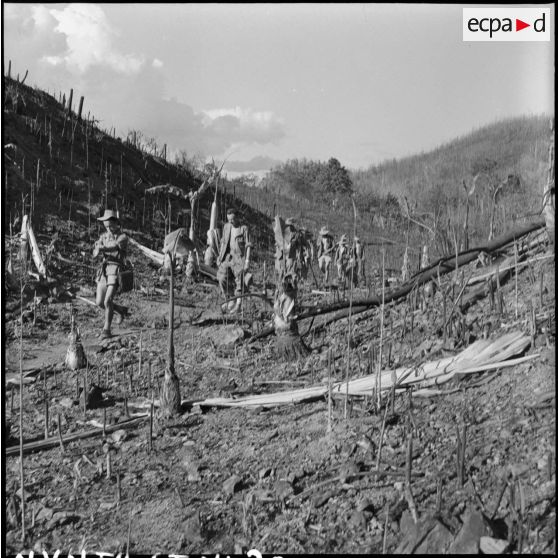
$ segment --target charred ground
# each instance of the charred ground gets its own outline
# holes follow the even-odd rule
[[[8,436],[4,451],[6,544],[8,554],[31,549],[144,553],[240,552],[254,547],[265,553],[360,553],[433,551],[478,552],[480,536],[492,536],[506,552],[555,553],[555,322],[554,259],[537,231],[524,238],[528,261],[499,288],[450,320],[444,335],[444,306],[452,307],[465,277],[484,273],[477,261],[440,278],[439,290],[426,305],[412,295],[385,306],[382,367],[411,366],[457,353],[482,336],[493,338],[516,329],[533,337],[526,354],[539,354],[538,359],[509,368],[466,376],[438,388],[445,393],[421,399],[402,393],[378,409],[373,398],[332,399],[332,431],[328,430],[328,399],[271,408],[201,407],[194,402],[217,396],[237,397],[321,384],[330,376],[337,380],[368,375],[378,366],[381,310],[377,308],[327,324],[327,316],[303,320],[299,327],[313,353],[306,359],[291,363],[277,362],[271,336],[249,341],[268,324],[271,309],[258,298],[248,299],[238,320],[221,316],[217,286],[202,276],[196,283],[179,276],[175,315],[175,355],[185,412],[173,423],[154,422],[151,440],[148,418],[129,426],[128,417],[144,415],[157,395],[165,364],[168,329],[168,281],[139,252],[132,251],[137,289],[119,298],[130,307],[130,318],[115,328],[116,339],[101,342],[97,337],[103,319],[97,309],[74,296],[93,297],[91,246],[98,233],[95,218],[107,203],[120,209],[125,230],[142,244],[161,251],[169,200],[145,198],[144,188],[169,182],[191,190],[201,179],[104,132],[87,117],[79,121],[50,95],[7,80],[5,93],[4,128],[5,341],[4,419]],[[23,214],[29,214],[53,282],[47,285],[21,273],[17,233]],[[271,261],[271,216],[256,212],[227,193],[221,199],[221,212],[230,204],[241,205],[257,236],[255,283],[263,286],[262,260]],[[70,305],[75,308],[89,367],[73,373],[63,367],[70,328]],[[20,411],[24,443],[33,450],[23,455],[26,540],[21,541],[21,500],[18,440]],[[315,294],[310,283],[302,287],[301,304],[307,309],[332,301],[344,293]],[[412,491],[419,522],[414,522],[404,486],[410,455],[412,459]],[[187,203],[172,204],[172,227],[188,225]],[[102,398],[84,410],[82,385],[102,387]],[[207,230],[212,192],[200,207],[198,232]],[[355,302],[382,291],[378,284],[353,291]],[[462,478],[458,479],[457,446],[466,428]],[[19,406],[20,337],[24,368],[23,407]],[[40,451],[48,406],[47,437],[57,445]],[[376,471],[376,460],[385,416],[380,475]],[[513,253],[513,243],[492,257]],[[92,429],[97,435],[71,440]],[[58,430],[65,441],[63,451],[58,442]]]

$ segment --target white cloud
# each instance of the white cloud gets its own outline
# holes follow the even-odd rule
[[[5,26],[5,60],[12,60],[12,76],[29,70],[28,83],[34,82],[39,88],[68,93],[72,87],[75,95],[85,95],[85,108],[107,129],[115,125],[119,134],[125,136],[130,129],[140,131],[147,137],[153,137],[160,145],[167,144],[167,152],[182,150],[205,157],[218,157],[235,149],[278,143],[285,135],[285,123],[276,113],[240,107],[203,110],[195,109],[186,102],[168,96],[163,72],[164,66],[163,60],[146,51],[143,58],[136,53],[127,53],[118,47],[118,35],[126,30],[111,27],[101,5],[69,4],[63,8],[46,5],[38,6],[5,4],[5,13],[10,23]]]
[[[256,112],[238,107],[234,109],[215,109],[196,112],[191,106],[173,99],[164,100],[153,98],[147,103],[145,97],[142,103],[146,108],[134,107],[134,113],[141,114],[141,127],[148,135],[157,136],[163,142],[167,142],[169,148],[181,149],[204,156],[220,156],[232,148],[258,144],[277,143],[285,134],[283,121],[271,112]]]
[[[54,20],[56,24],[53,31],[65,36],[65,51],[61,53],[46,55],[42,58],[47,63],[57,65],[65,63],[69,70],[82,74],[92,66],[106,66],[119,73],[130,74],[137,73],[142,67],[144,63],[143,57],[119,52],[113,45],[113,39],[114,33],[103,11],[98,5],[88,4],[71,4],[61,10],[38,7],[32,11],[35,24],[40,30],[48,26],[50,19]]]
[[[51,29],[56,22],[50,10],[46,6],[42,5],[36,6],[31,6],[31,16],[36,27],[39,32],[43,30],[47,30]]]
[[[204,126],[209,133],[214,133],[226,138],[230,145],[236,142],[247,143],[273,143],[284,137],[284,122],[271,111],[254,111],[249,108],[236,107],[232,108],[211,109],[202,111],[202,121]]]

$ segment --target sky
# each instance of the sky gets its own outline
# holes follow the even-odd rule
[[[463,42],[463,8],[475,4],[178,4],[84,4],[29,4],[3,3],[3,54],[4,72],[10,60],[12,77],[29,71],[26,83],[56,95],[74,90],[74,99],[84,96],[84,113],[90,111],[106,130],[113,127],[122,138],[133,129],[167,147],[169,157],[185,151],[189,157],[224,162],[226,171],[258,171],[289,159],[327,160],[335,156],[347,169],[363,169],[386,160],[427,151],[480,127],[511,116],[554,114],[554,5],[540,4],[551,9],[551,42]]]

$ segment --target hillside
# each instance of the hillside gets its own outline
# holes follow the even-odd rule
[[[368,248],[373,261],[381,259],[382,243],[390,243],[388,268],[401,269],[405,248],[409,249],[413,269],[419,269],[418,256],[426,244],[434,258],[464,246],[483,243],[492,234],[498,234],[528,221],[540,214],[543,188],[547,178],[550,131],[548,116],[511,118],[486,126],[428,152],[375,165],[365,170],[351,171],[350,175],[353,185],[356,220],[350,198],[345,195],[332,196],[325,196],[317,185],[315,169],[325,163],[296,159],[277,166],[254,188],[248,181],[234,180],[236,196],[271,214],[274,207],[279,214],[297,218],[300,224],[316,234],[325,223],[337,237],[344,233],[351,237],[354,229]],[[466,236],[464,227],[466,220],[468,227]]]
[[[356,190],[363,193],[390,191],[397,195],[406,195],[412,198],[424,196],[433,188],[440,184],[455,195],[461,190],[461,184],[464,179],[468,184],[478,172],[492,162],[491,173],[503,179],[510,175],[518,176],[524,190],[532,195],[539,193],[539,184],[544,178],[548,161],[548,148],[550,133],[548,116],[531,116],[502,120],[483,127],[428,152],[396,160],[387,161],[353,173]]]
[[[224,182],[219,189],[220,218],[229,204],[240,208],[255,238],[254,285],[238,316],[223,315],[217,285],[204,274],[191,281],[179,272],[175,282],[174,352],[182,399],[181,416],[166,422],[158,413],[168,355],[169,279],[137,249],[131,250],[136,288],[117,297],[129,310],[129,316],[114,327],[114,338],[101,340],[102,312],[94,306],[92,246],[99,232],[96,218],[107,204],[119,208],[127,235],[160,252],[165,230],[189,225],[188,202],[145,196],[147,187],[170,183],[189,191],[200,186],[204,173],[170,164],[137,145],[140,132],[123,141],[100,129],[91,116],[80,120],[49,94],[6,80],[3,121],[4,217],[4,332],[5,351],[3,427],[5,476],[4,528],[6,555],[30,552],[164,554],[245,554],[253,548],[270,555],[308,553],[556,553],[555,446],[555,258],[539,218],[516,206],[524,193],[503,196],[498,206],[503,216],[489,245],[479,198],[470,208],[481,215],[468,252],[431,254],[431,267],[408,281],[401,281],[401,257],[406,246],[411,249],[413,277],[424,241],[442,251],[441,234],[452,236],[446,219],[438,219],[436,239],[396,213],[369,213],[361,206],[354,217],[352,205],[333,208],[319,200],[303,202]],[[310,353],[306,358],[281,362],[269,329],[272,314],[268,300],[274,290],[272,220],[275,214],[294,217],[313,232],[328,223],[336,235],[356,229],[367,245],[366,282],[354,288],[322,283],[317,266],[300,288],[297,324]],[[50,279],[38,279],[31,261],[19,259],[21,215],[29,214]],[[73,311],[88,365],[73,371],[65,365]],[[213,191],[199,202],[198,247],[203,248]],[[502,212],[517,213],[524,232],[510,234]],[[474,249],[476,238],[482,238],[483,251]]]
[[[88,112],[77,119],[75,102],[70,114],[60,101],[45,92],[18,83],[5,77],[3,126],[4,138],[4,162],[6,187],[3,207],[4,215],[4,234],[10,233],[10,224],[16,227],[23,213],[29,214],[36,230],[53,232],[50,223],[52,217],[63,220],[64,216],[73,233],[82,234],[87,230],[100,231],[96,217],[101,215],[105,206],[120,211],[123,228],[133,232],[137,240],[151,248],[161,250],[165,231],[189,225],[189,202],[178,198],[169,200],[165,195],[147,195],[144,190],[160,184],[172,184],[187,192],[197,190],[205,177],[198,171],[166,161],[157,145],[143,145],[141,131],[130,131],[127,138],[114,137],[111,130],[103,130],[94,116]],[[198,204],[199,213],[196,217],[196,232],[208,228],[213,191],[207,191]],[[245,218],[256,226],[262,239],[271,242],[271,236],[266,233],[268,222],[253,214],[250,207],[242,206]],[[218,190],[220,217],[224,221],[228,205],[239,202],[229,196],[225,182]],[[196,234],[198,248],[203,249],[206,237]]]

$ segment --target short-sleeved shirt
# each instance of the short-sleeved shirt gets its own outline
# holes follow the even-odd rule
[[[116,242],[117,246],[112,250],[103,252],[104,259],[104,263],[122,266],[126,260],[128,240],[126,235],[122,233],[113,233],[110,231],[106,231],[99,237],[98,245],[102,247],[112,247]]]
[[[318,248],[318,258],[324,255],[331,256],[331,251],[332,253],[334,244],[333,242],[333,237],[329,235],[323,235],[320,241]]]

